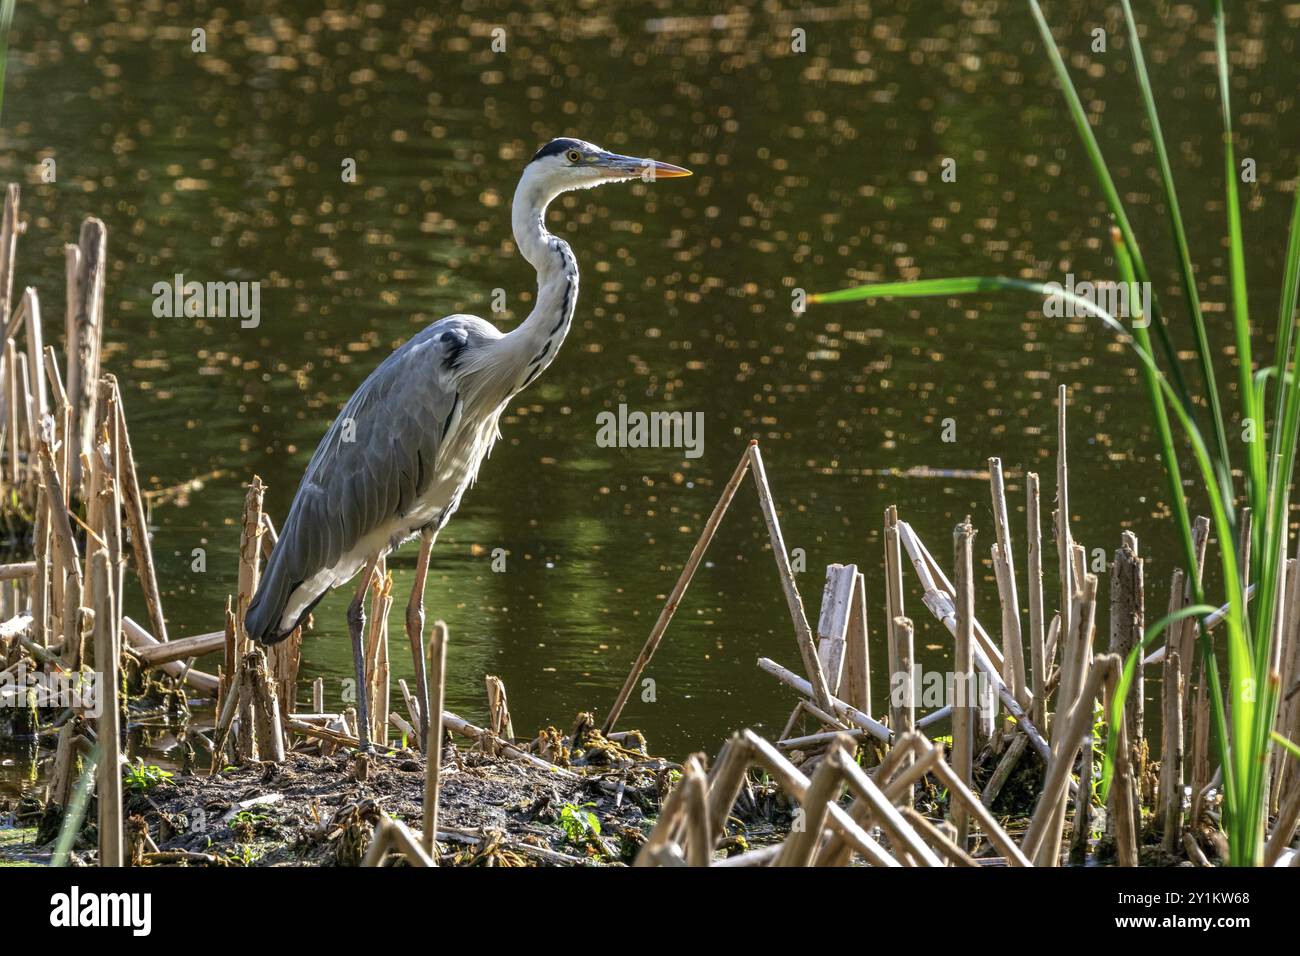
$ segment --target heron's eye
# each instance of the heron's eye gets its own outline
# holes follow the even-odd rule
[[[566,159],[572,164],[578,164],[581,159],[581,155],[579,151],[575,150],[569,150],[566,154]]]

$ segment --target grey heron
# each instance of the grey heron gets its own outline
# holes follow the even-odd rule
[[[428,750],[429,691],[423,656],[424,594],[431,549],[498,437],[498,420],[510,398],[534,381],[553,361],[570,328],[578,292],[578,266],[569,245],[545,228],[547,205],[564,192],[635,179],[649,180],[691,175],[687,169],[657,161],[614,154],[581,139],[558,138],[541,147],[525,167],[513,199],[512,226],[517,249],[537,271],[537,297],[530,315],[508,334],[478,316],[454,314],[432,323],[397,349],[365,379],[328,430],[308,464],[245,619],[248,636],[266,645],[286,639],[327,592],[363,572],[346,615],[356,671],[359,734],[363,750],[370,748],[363,647],[364,598],[379,558],[417,534],[421,543],[405,624],[412,652],[421,711],[421,744]]]

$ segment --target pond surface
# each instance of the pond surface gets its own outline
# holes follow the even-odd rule
[[[818,307],[796,316],[792,292],[833,290],[859,280],[977,274],[1112,279],[1105,211],[1022,2],[705,5],[576,2],[530,12],[499,2],[460,5],[201,3],[43,1],[19,6],[4,102],[0,176],[24,183],[18,284],[38,286],[51,339],[64,309],[62,249],[89,213],[108,223],[110,264],[104,368],[119,375],[143,481],[154,491],[201,479],[181,500],[156,504],[154,547],[172,636],[216,630],[235,585],[239,514],[247,480],[262,476],[272,517],[281,523],[305,463],[345,399],[390,349],[439,316],[467,310],[510,329],[531,309],[535,278],[510,240],[509,205],[519,172],[539,143],[563,134],[694,168],[695,178],[574,193],[554,205],[549,225],[572,244],[583,274],[577,317],[560,359],[509,407],[495,451],[435,549],[427,608],[451,627],[448,706],[472,721],[485,719],[484,674],[504,679],[519,734],[610,705],[747,440],[759,438],[789,546],[807,555],[799,586],[814,622],[828,562],[858,563],[867,574],[877,712],[885,711],[881,523],[891,503],[948,566],[952,525],[967,513],[980,531],[980,618],[997,633],[987,458],[1005,461],[1023,597],[1024,472],[1042,473],[1045,521],[1053,508],[1056,386],[1069,386],[1074,536],[1109,557],[1130,527],[1147,555],[1148,606],[1163,609],[1176,550],[1161,470],[1132,362],[1106,332],[1081,320],[1046,320],[1039,301],[1015,297]],[[744,487],[650,669],[657,700],[629,704],[622,725],[643,728],[658,753],[714,752],[729,731],[747,725],[778,732],[795,699],[754,665],[763,654],[797,668],[798,653],[754,491]],[[1272,329],[1297,160],[1295,4],[1242,3],[1230,22],[1241,155],[1257,159],[1258,182],[1244,187],[1255,315]],[[1150,60],[1209,316],[1229,375],[1219,123],[1207,5],[1142,3]],[[1114,11],[1051,2],[1047,7],[1130,208],[1181,343],[1189,343],[1123,31]],[[704,453],[599,447],[596,415],[625,403],[633,410],[704,413]],[[154,283],[186,280],[261,282],[261,322],[154,317]],[[333,702],[351,668],[341,591],[320,604],[304,647],[304,679],[324,675]],[[907,578],[923,667],[941,668],[951,645]],[[410,544],[395,557],[394,679],[411,671],[400,622],[417,550]],[[1107,29],[1108,53],[1091,52],[1094,28]],[[44,158],[56,160],[57,182],[39,181]],[[193,28],[206,29],[206,53],[191,52]],[[792,52],[792,30],[805,30],[806,53]],[[342,182],[344,160],[356,160],[357,182]],[[127,613],[146,620],[136,589]]]

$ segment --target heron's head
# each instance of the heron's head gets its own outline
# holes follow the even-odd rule
[[[589,142],[570,138],[557,138],[542,146],[525,168],[524,181],[534,185],[543,193],[553,197],[570,190],[591,188],[607,183],[639,179],[649,182],[660,179],[690,176],[690,170],[651,159],[628,156],[612,153]]]

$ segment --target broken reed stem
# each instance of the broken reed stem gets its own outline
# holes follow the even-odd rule
[[[752,440],[747,450],[750,461],[750,469],[757,487],[760,508],[764,517],[782,585],[807,675],[812,688],[812,701],[825,710],[831,710],[830,701],[831,695],[818,657],[817,651],[790,565],[788,552],[785,545],[771,491],[757,442]]]
[[[448,631],[446,623],[438,619],[434,624],[429,642],[428,655],[428,668],[431,718],[429,722],[426,762],[426,774],[423,823],[424,849],[435,862],[437,856],[435,842],[439,803],[439,784],[442,749],[446,671],[446,652],[448,640]]]
[[[975,701],[971,700],[975,679],[973,659],[974,627],[974,590],[973,545],[975,533],[968,518],[954,529],[954,572],[956,591],[956,625],[953,669],[957,698],[952,701],[953,768],[959,781],[966,788],[971,786],[974,751],[974,705],[981,703],[977,695]],[[957,845],[964,849],[967,845],[970,828],[969,816],[963,803],[950,802],[950,815],[957,830]]]
[[[258,586],[260,565],[263,503],[265,487],[259,476],[254,475],[248,487],[245,499],[239,548],[239,565],[236,604],[236,621],[239,652],[242,658],[251,648],[245,620],[249,605]]]
[[[138,479],[135,458],[120,392],[115,376],[105,375],[116,405],[116,426],[118,433],[116,461],[118,482],[121,489],[127,524],[131,538],[131,547],[139,580],[143,590],[153,635],[162,643],[168,643],[168,637],[143,501]]]
[[[92,572],[96,581],[95,596],[94,650],[101,710],[98,720],[97,735],[101,755],[98,767],[99,833],[99,861],[101,866],[118,867],[125,865],[122,796],[119,675],[120,650],[112,626],[114,618],[113,597],[111,586],[109,556],[101,549],[96,549],[92,565]]]
[[[891,731],[873,718],[842,701],[832,697],[829,717],[833,714],[836,723],[845,722],[854,724],[885,743],[889,743],[893,738]],[[760,658],[757,662],[757,666],[807,698],[811,695],[812,689],[807,680],[767,658]]]
[[[1084,688],[1068,711],[1058,711],[1057,724],[1060,732],[1030,824],[1022,845],[1025,854],[1031,858],[1035,866],[1058,866],[1069,790],[1070,777],[1080,749],[1090,735],[1093,717],[1093,703],[1107,681],[1116,681],[1120,665],[1114,655],[1100,655],[1094,661]],[[1080,785],[1079,792],[1087,789]]]
[[[67,368],[67,391],[73,412],[70,433],[72,440],[70,482],[77,487],[82,485],[81,462],[92,446],[103,327],[103,305],[106,270],[106,230],[102,221],[89,216],[83,222],[79,236],[77,266],[73,285],[68,291]]]
[[[898,647],[898,637],[892,632],[896,621],[905,615],[903,589],[903,572],[901,546],[896,505],[890,505],[884,512],[885,617],[888,634],[887,647],[889,672],[891,687],[903,668],[896,655]],[[896,730],[900,725],[898,714],[893,713],[891,723]],[[907,680],[911,680],[910,667],[907,671]]]
[[[1144,563],[1138,552],[1138,539],[1130,532],[1124,531],[1121,546],[1115,553],[1111,569],[1110,588],[1110,627],[1109,652],[1118,655],[1123,661],[1142,642],[1145,629],[1144,583],[1143,578]],[[1124,703],[1124,719],[1128,739],[1134,742],[1144,740],[1144,685],[1143,666],[1137,666],[1129,695]]]
[[[827,567],[826,578],[817,630],[817,655],[826,681],[829,694],[842,697],[848,697],[841,689],[845,666],[850,612],[855,590],[857,570],[855,565],[832,564]]]
[[[1000,458],[992,457],[988,459],[996,541],[991,548],[1002,610],[1002,624],[1003,678],[1022,707],[1028,708],[1030,704],[1029,696],[1026,692],[1026,678],[1021,629],[1019,600],[1014,571],[1013,552],[1002,465]]]
[[[889,630],[892,640],[892,657],[898,669],[891,674],[891,723],[897,740],[899,736],[910,734],[916,727],[916,692],[917,674],[915,670],[914,639],[914,624],[909,618],[900,616],[894,619]],[[907,804],[911,805],[912,790],[909,786]]]
[[[1176,791],[1181,794],[1182,786],[1182,720],[1181,681],[1174,678],[1181,675],[1181,629],[1175,625],[1166,630],[1166,650],[1162,668],[1161,702],[1162,706],[1162,721],[1161,762],[1159,778],[1160,800],[1156,808],[1156,820],[1163,830],[1168,795]],[[1185,572],[1176,567],[1172,573],[1168,610],[1171,615],[1179,611],[1185,604]],[[1173,669],[1171,663],[1173,657],[1179,657],[1179,669]]]
[[[870,643],[867,619],[866,590],[865,575],[860,571],[856,571],[854,577],[846,636],[844,666],[840,686],[840,694],[850,705],[868,713],[872,713]]]
[[[1068,402],[1068,391],[1062,384],[1058,389],[1058,407],[1057,508],[1054,513],[1055,521],[1055,536],[1058,552],[1060,595],[1061,635],[1068,635],[1072,631],[1071,603],[1075,588],[1072,565],[1072,539],[1070,530],[1068,490],[1068,469],[1066,427],[1066,413]],[[1066,706],[1058,705],[1058,712],[1064,711]]]
[[[657,650],[662,639],[738,488],[749,468],[750,459],[747,451],[741,458],[723,490],[656,621],[642,649],[632,667],[616,699],[601,725],[602,734],[607,735],[611,732],[627,702],[640,676]]]
[[[713,837],[709,803],[708,783],[700,755],[692,755],[685,764],[682,784],[684,791],[687,818],[685,835],[686,857],[688,865],[694,867],[708,867],[712,862]]]
[[[1047,695],[1046,686],[1048,664],[1045,642],[1043,600],[1039,476],[1030,472],[1026,477],[1026,501],[1028,548],[1027,561],[1028,613],[1030,657],[1030,680],[1033,702],[1030,713],[1034,722],[1043,734],[1048,733]]]
[[[1125,718],[1115,730],[1117,737],[1116,754],[1108,806],[1109,822],[1115,838],[1117,859],[1120,866],[1131,867],[1139,865],[1138,848],[1138,839],[1140,827],[1140,814],[1135,783],[1132,772],[1133,762],[1126,711]],[[1106,714],[1110,714],[1117,682],[1112,682],[1107,688],[1105,704]],[[1120,661],[1126,660],[1123,655],[1113,654]],[[1080,793],[1085,789],[1080,785]]]
[[[1180,654],[1172,651],[1165,660],[1165,686],[1164,691],[1165,709],[1164,746],[1161,760],[1168,765],[1167,771],[1162,764],[1161,812],[1163,829],[1163,847],[1168,852],[1174,852],[1179,843],[1182,826],[1183,776],[1183,701],[1184,689]]]

